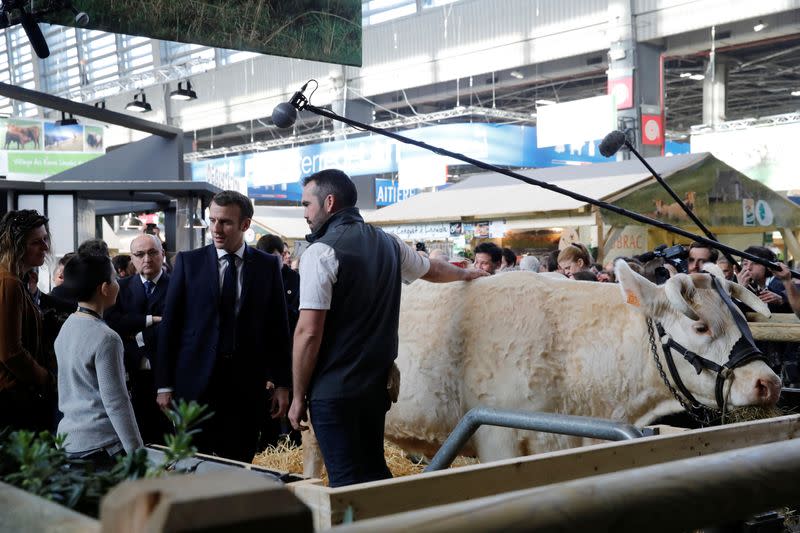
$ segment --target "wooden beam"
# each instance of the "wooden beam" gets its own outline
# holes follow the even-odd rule
[[[290,483],[289,488],[313,510],[316,524],[335,525],[343,522],[346,516],[359,520],[451,503],[617,471],[794,438],[800,431],[800,415],[742,423],[616,443],[608,443],[517,458],[429,473],[332,489],[327,487],[305,485],[295,490]]]
[[[389,532],[423,531],[430,532],[471,531],[598,531],[663,533],[692,530],[744,520],[755,514],[798,503],[800,487],[795,481],[800,474],[800,448],[796,442],[775,442],[701,457],[694,457],[561,483],[366,521],[335,529],[342,533],[374,531]]]
[[[0,531],[58,531],[64,533],[99,533],[101,529],[98,521],[92,518],[7,484],[0,483],[0,508],[2,508],[2,518],[0,518]]]
[[[38,106],[68,113],[99,121],[145,132],[163,137],[172,138],[183,133],[181,129],[121,113],[103,109],[40,92],[9,84],[0,82],[0,95],[14,100],[28,102]]]

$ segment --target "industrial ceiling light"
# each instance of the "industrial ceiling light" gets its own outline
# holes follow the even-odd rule
[[[535,101],[535,105],[540,106],[550,105],[554,105],[558,103],[557,102],[552,100],[544,99],[540,99]]]
[[[208,226],[204,219],[200,217],[194,212],[190,222],[187,218],[187,221],[184,226],[184,229],[207,229]]]
[[[702,74],[693,74],[689,76],[689,79],[697,81],[701,81],[704,80],[705,76]]]
[[[756,32],[759,32],[768,27],[768,24],[763,22],[763,20],[759,20],[758,23],[753,26],[753,30]]]
[[[680,78],[688,78],[692,76],[692,73],[690,72],[684,72],[679,75]]]
[[[135,215],[132,211],[122,222],[120,228],[126,230],[141,230],[144,226],[144,222]]]
[[[790,92],[791,96],[800,96],[800,90],[795,90],[795,91]]]
[[[170,98],[173,100],[179,100],[184,101],[193,100],[198,98],[196,92],[192,88],[191,82],[187,80],[185,90],[182,86],[182,82],[178,82],[178,88],[170,93]]]
[[[510,72],[510,76],[516,79],[520,80],[524,78],[524,74],[516,70],[514,70]]]
[[[62,111],[61,114],[61,119],[55,121],[55,124],[59,126],[71,126],[79,124],[78,120],[74,118],[72,114],[70,113],[68,118],[66,113]]]
[[[146,100],[146,94],[141,90],[138,94],[134,95],[134,100],[126,105],[126,110],[133,112],[139,113],[143,113],[152,111],[152,107]],[[141,96],[141,100],[139,100],[139,96]]]

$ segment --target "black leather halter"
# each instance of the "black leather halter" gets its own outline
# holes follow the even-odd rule
[[[729,353],[728,360],[724,365],[720,365],[685,348],[667,334],[661,324],[657,322],[657,329],[662,345],[665,357],[672,380],[680,391],[691,403],[693,407],[704,407],[691,393],[683,382],[674,361],[672,351],[676,352],[683,356],[695,369],[698,375],[705,369],[717,373],[715,391],[716,402],[720,411],[724,410],[725,402],[723,392],[725,381],[732,376],[733,369],[746,364],[756,359],[766,360],[765,356],[756,346],[749,327],[744,317],[735,305],[717,277],[710,275],[715,288],[733,317],[735,323],[741,334]]]

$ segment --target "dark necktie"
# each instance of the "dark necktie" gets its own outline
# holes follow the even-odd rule
[[[156,285],[153,281],[149,280],[144,281],[145,293],[148,300],[150,299],[154,292]]]
[[[234,254],[228,254],[223,257],[227,262],[223,277],[222,289],[220,293],[219,322],[219,334],[218,355],[226,358],[232,356],[235,350],[236,336],[236,307],[237,280],[236,257]]]

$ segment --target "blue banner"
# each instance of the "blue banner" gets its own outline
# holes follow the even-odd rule
[[[246,180],[249,197],[259,200],[280,200],[299,203],[302,195],[300,179],[326,168],[340,168],[352,176],[394,173],[398,171],[400,159],[406,157],[421,158],[430,157],[433,162],[438,156],[423,149],[404,145],[399,150],[397,141],[378,135],[367,136],[279,150],[192,162],[191,167],[192,179],[197,181]],[[492,164],[511,167],[536,168],[582,163],[609,162],[598,152],[599,141],[537,149],[536,128],[532,126],[464,123],[438,125],[403,131],[405,136]],[[388,205],[418,193],[419,189],[399,190],[397,181],[378,179],[376,183],[376,202],[378,206]],[[666,152],[670,154],[689,153],[689,144],[667,141]],[[449,158],[448,164],[457,165],[465,163]]]

